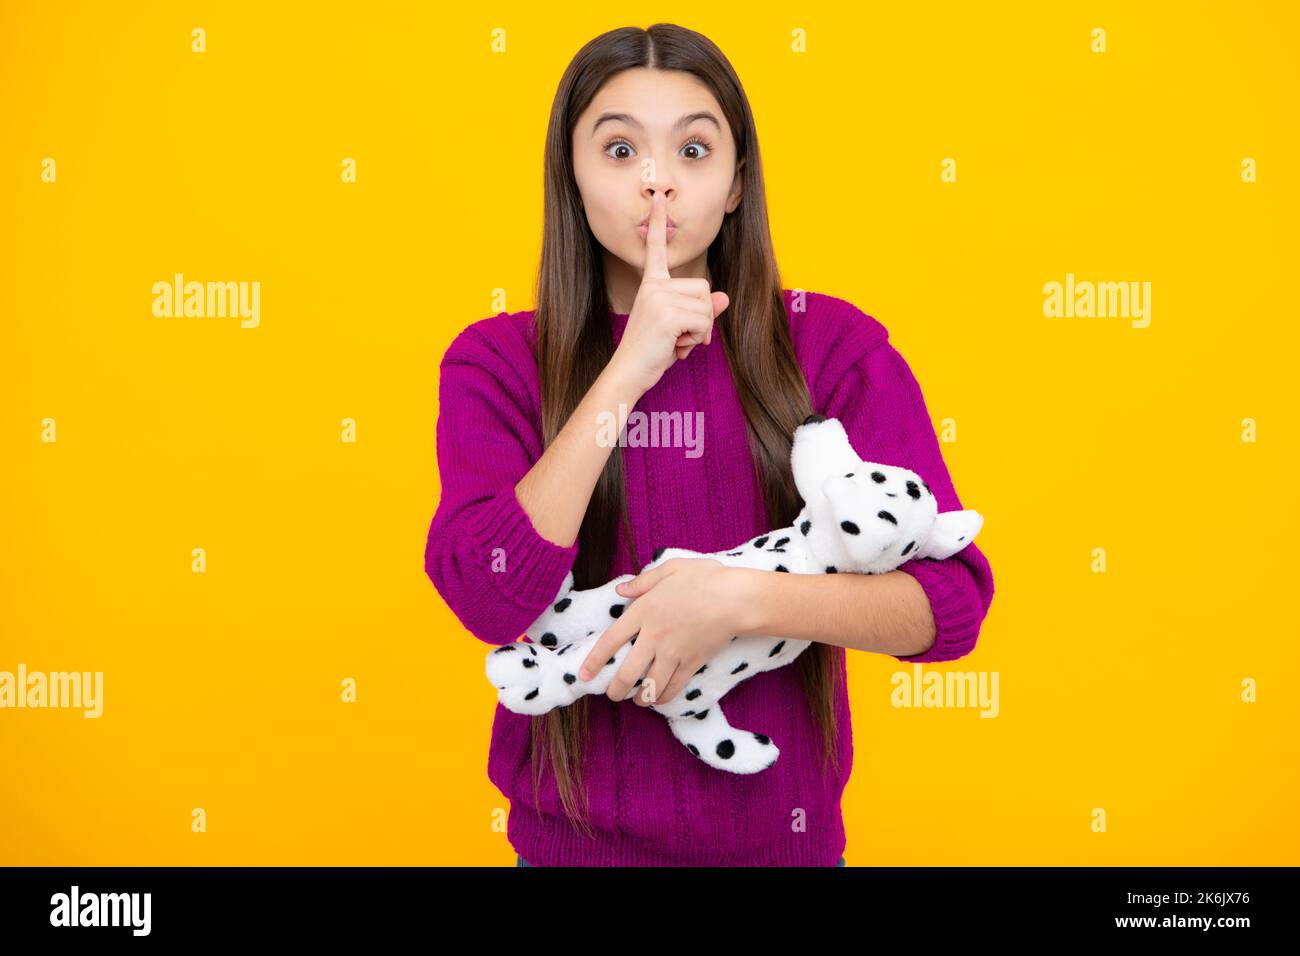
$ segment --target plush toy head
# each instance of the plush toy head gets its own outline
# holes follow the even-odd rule
[[[946,558],[960,550],[978,534],[984,520],[973,510],[938,513],[936,501],[924,479],[907,468],[863,461],[854,451],[840,421],[813,414],[795,430],[792,451],[792,469],[796,485],[805,505],[794,525],[805,534],[808,548],[818,560],[840,572],[885,573],[914,558]]]

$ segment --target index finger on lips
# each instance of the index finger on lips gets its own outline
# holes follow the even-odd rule
[[[666,201],[661,193],[656,192],[652,198],[652,210],[649,218],[646,242],[646,256],[643,272],[643,278],[670,278],[666,245]]]

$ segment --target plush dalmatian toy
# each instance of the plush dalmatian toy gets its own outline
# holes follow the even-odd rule
[[[944,559],[965,547],[982,528],[983,516],[971,510],[940,513],[926,481],[909,469],[860,460],[839,420],[813,414],[795,429],[791,451],[793,476],[805,505],[792,526],[771,531],[725,551],[706,554],[678,548],[659,548],[643,571],[675,558],[711,558],[728,565],[779,572],[814,574],[843,572],[881,574],[916,558]],[[531,641],[505,645],[487,654],[486,671],[503,705],[514,713],[540,715],[590,694],[604,693],[636,638],[624,643],[592,680],[582,681],[577,674],[580,664],[609,625],[635,600],[621,597],[614,588],[636,575],[623,575],[595,588],[575,592],[571,570],[554,603],[526,632]],[[649,705],[665,717],[674,736],[711,767],[742,774],[759,772],[775,763],[780,751],[768,735],[729,726],[719,701],[732,687],[754,674],[789,664],[807,648],[810,642],[763,636],[739,636],[698,670],[687,687],[664,705]],[[623,700],[633,697],[642,683],[639,679]]]

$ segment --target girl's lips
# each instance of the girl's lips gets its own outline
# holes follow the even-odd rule
[[[676,227],[672,225],[668,225],[666,228],[665,239],[668,240],[672,238],[676,231]],[[646,238],[648,234],[648,224],[641,224],[638,228],[638,233],[642,238]]]

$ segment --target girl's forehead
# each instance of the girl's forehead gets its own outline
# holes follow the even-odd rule
[[[719,105],[706,84],[691,74],[682,71],[636,68],[622,71],[607,81],[595,95],[583,114],[594,117],[605,112],[627,115],[647,126],[661,125],[666,127],[676,122],[681,115],[708,111],[718,115]]]

